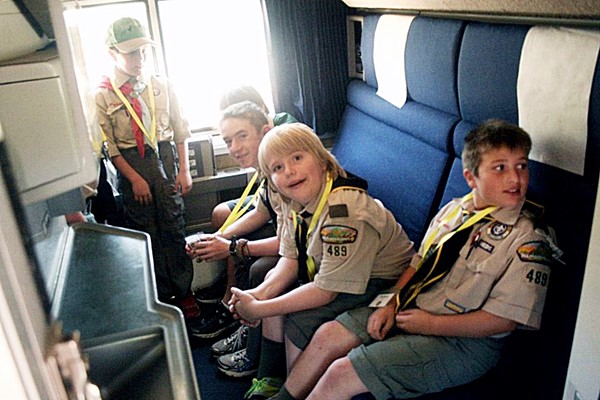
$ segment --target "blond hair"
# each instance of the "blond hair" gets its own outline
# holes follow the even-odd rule
[[[261,173],[266,177],[272,189],[276,189],[271,179],[268,162],[272,157],[282,157],[296,151],[304,151],[311,154],[320,162],[324,165],[330,177],[334,180],[339,176],[346,177],[346,173],[335,157],[324,147],[321,141],[311,128],[301,123],[290,123],[277,126],[267,132],[260,143],[258,160]]]

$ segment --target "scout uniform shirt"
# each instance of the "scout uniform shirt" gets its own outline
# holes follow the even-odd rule
[[[413,244],[391,213],[379,201],[374,199],[362,190],[345,187],[332,190],[313,231],[308,238],[307,251],[308,256],[313,257],[317,272],[313,281],[318,287],[325,290],[353,294],[364,294],[369,278],[379,278],[396,280],[407,267],[414,253]],[[302,211],[297,205],[284,203],[284,224],[280,247],[281,256],[297,259],[297,250],[294,235],[294,223],[291,213],[293,207],[296,212],[307,211],[313,215],[326,185],[323,185],[320,195]],[[312,223],[308,217],[307,224]]]
[[[256,201],[254,207],[261,213],[270,215],[276,228],[277,236],[280,237],[281,231],[281,227],[283,226],[282,213],[282,200],[280,194],[272,190],[266,182],[265,183],[258,198]]]
[[[165,78],[154,76],[137,78],[146,83],[150,78],[153,91],[155,107],[156,131],[156,138],[157,142],[172,141],[179,144],[191,137],[190,131],[170,82]],[[119,149],[136,148],[136,142],[129,113],[123,103],[115,92],[107,88],[99,88],[95,98],[98,111],[98,117],[100,125],[106,135],[109,155],[112,157],[120,154]],[[115,68],[113,78],[115,83],[118,88],[129,80],[130,76]],[[141,98],[149,109],[151,104],[148,86],[141,92]],[[150,132],[150,124],[144,121],[145,128]],[[155,148],[156,144],[145,143]]]
[[[470,238],[461,249],[457,260],[445,277],[427,291],[418,295],[416,303],[419,308],[435,314],[460,314],[479,309],[516,322],[524,327],[535,329],[540,327],[541,317],[549,280],[552,251],[544,235],[535,230],[532,218],[523,209],[523,204],[514,208],[500,208],[492,212],[488,218],[484,219],[473,226]],[[463,203],[460,199],[455,199],[445,206],[432,221],[425,237],[436,229],[440,224],[457,207],[462,207],[466,212],[460,212],[436,233],[439,239],[461,224],[464,216],[469,212],[474,212],[472,199]],[[415,267],[422,256],[423,244],[410,264]]]

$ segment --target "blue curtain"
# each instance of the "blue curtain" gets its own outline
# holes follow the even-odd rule
[[[345,104],[346,87],[348,83],[346,37],[346,16],[349,8],[340,0],[262,0],[265,13],[271,52],[271,78],[276,112],[287,112],[293,115],[300,121],[310,126],[320,135],[336,132]]]

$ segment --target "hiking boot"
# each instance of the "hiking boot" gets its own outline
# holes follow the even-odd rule
[[[245,348],[246,346],[249,328],[245,325],[241,325],[239,329],[232,334],[226,338],[219,341],[213,344],[210,349],[211,353],[214,357],[219,357],[228,354],[230,354]]]
[[[254,378],[252,381],[252,385],[250,389],[244,394],[244,399],[247,400],[267,399],[277,394],[283,385],[283,379],[266,377],[265,378],[259,379]]]
[[[192,336],[203,339],[213,338],[232,328],[236,327],[240,323],[233,316],[231,312],[220,302],[213,310],[209,309],[203,309],[201,315],[192,323],[188,324],[189,331]]]
[[[217,363],[217,369],[227,375],[233,377],[242,377],[255,374],[258,369],[258,363],[250,360],[247,356],[246,349],[243,349],[236,352],[219,357]]]

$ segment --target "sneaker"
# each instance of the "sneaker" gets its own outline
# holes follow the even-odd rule
[[[227,280],[226,276],[224,276],[211,286],[201,289],[195,291],[194,296],[197,302],[201,303],[205,303],[214,304],[219,303],[222,299],[224,295],[226,290]]]
[[[232,334],[226,338],[219,341],[212,345],[210,349],[212,355],[216,357],[222,356],[226,354],[230,354],[240,350],[246,347],[249,327],[245,325],[241,325],[239,329]]]
[[[250,360],[247,356],[246,349],[243,349],[236,352],[219,357],[217,363],[217,369],[227,375],[233,377],[242,377],[252,375],[258,371],[258,363]]]
[[[251,387],[244,395],[244,399],[246,400],[267,399],[277,394],[283,385],[283,380],[279,378],[275,378],[265,377],[266,378],[259,379],[253,378]]]
[[[204,339],[213,338],[232,328],[236,327],[240,323],[233,316],[231,312],[223,305],[219,304],[214,310],[204,308],[199,318],[188,324],[188,328],[191,336]]]

